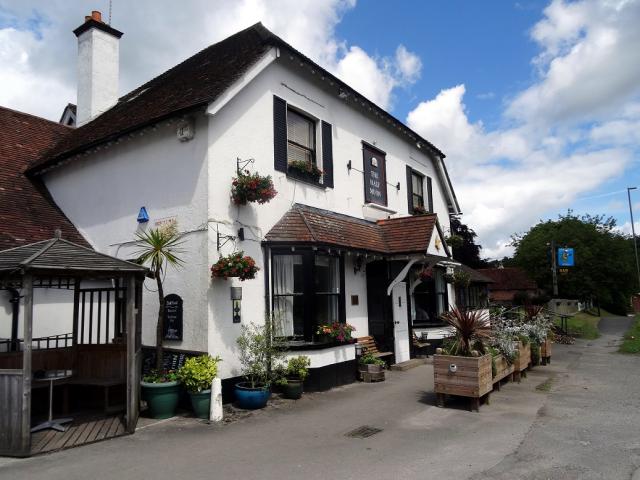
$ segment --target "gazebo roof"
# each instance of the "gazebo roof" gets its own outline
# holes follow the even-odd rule
[[[15,274],[21,274],[29,272],[42,274],[81,273],[88,275],[92,273],[102,274],[113,273],[138,273],[143,274],[149,271],[146,267],[98,252],[88,248],[57,237],[52,239],[0,251],[0,275]]]

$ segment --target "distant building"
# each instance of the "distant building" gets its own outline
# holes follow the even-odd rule
[[[489,284],[489,301],[493,303],[509,305],[516,303],[520,303],[523,299],[535,297],[539,294],[539,290],[535,281],[530,278],[524,270],[516,267],[510,267],[506,268],[495,268],[479,269],[478,272],[491,279],[493,283]]]

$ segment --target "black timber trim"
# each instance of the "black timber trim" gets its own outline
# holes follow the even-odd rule
[[[273,100],[273,117],[274,139],[274,170],[287,173],[288,168],[287,151],[288,153],[287,136],[287,103],[285,100],[274,95]]]
[[[332,145],[332,125],[325,121],[321,121],[322,160],[323,178],[323,185],[329,188],[333,188],[334,186],[333,152]]]

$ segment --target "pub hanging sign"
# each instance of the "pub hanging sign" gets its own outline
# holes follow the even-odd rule
[[[170,294],[165,297],[165,303],[163,332],[163,336],[165,340],[181,341],[183,338],[183,300],[178,294]]]
[[[387,206],[386,162],[384,153],[365,144],[363,145],[364,167],[364,175],[365,203],[371,203]]]

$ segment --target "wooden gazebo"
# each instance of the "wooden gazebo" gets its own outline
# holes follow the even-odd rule
[[[31,438],[31,426],[32,383],[35,371],[60,370],[74,372],[71,378],[80,384],[84,379],[96,385],[108,385],[112,378],[118,378],[126,388],[124,431],[134,433],[139,413],[139,377],[141,369],[141,288],[147,269],[139,265],[112,257],[57,237],[52,239],[6,250],[0,252],[0,288],[14,292],[14,302],[23,299],[23,339],[18,338],[18,315],[14,307],[11,338],[6,352],[0,354],[0,455],[27,456],[32,453]],[[73,332],[62,342],[58,339],[47,341],[44,347],[32,337],[34,312],[34,289],[68,289],[73,292]]]

